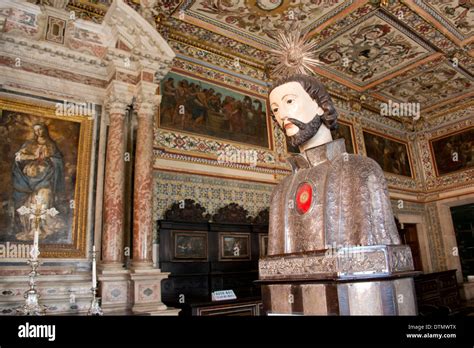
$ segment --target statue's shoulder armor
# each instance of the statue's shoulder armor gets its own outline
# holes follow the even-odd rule
[[[384,177],[383,172],[380,166],[376,161],[369,157],[361,155],[355,154],[344,153],[339,156],[333,161],[333,167],[337,167],[344,166],[344,169],[351,171],[355,173],[360,176],[367,176],[373,174]]]
[[[278,196],[284,191],[287,186],[291,184],[291,180],[294,174],[295,173],[292,173],[284,178],[281,182],[276,185],[272,192],[271,198],[272,200]]]

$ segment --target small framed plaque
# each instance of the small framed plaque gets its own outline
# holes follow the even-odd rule
[[[212,301],[217,301],[230,300],[237,299],[237,298],[233,290],[222,290],[220,291],[216,291],[212,292]]]

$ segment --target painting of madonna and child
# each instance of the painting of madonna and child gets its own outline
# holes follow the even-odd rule
[[[54,216],[45,214],[38,224],[40,244],[72,244],[72,232],[75,187],[80,129],[80,123],[44,117],[33,114],[1,109],[0,111],[0,151],[2,155],[0,159],[0,180],[1,184],[0,195],[0,243],[30,243],[33,239],[36,226],[28,213],[22,215],[20,212],[29,209],[49,209],[54,208],[60,213]]]
[[[264,99],[242,94],[238,92],[200,80],[178,74],[171,71],[161,82],[162,101],[160,106],[159,123],[160,127],[181,131],[185,131],[202,135],[268,148],[269,142],[266,107]]]

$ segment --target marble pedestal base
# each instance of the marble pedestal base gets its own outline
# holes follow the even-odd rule
[[[258,261],[264,309],[265,314],[272,315],[417,315],[416,298],[413,277],[419,273],[413,271],[413,262],[410,247],[401,245],[387,246],[383,245],[340,249],[335,253],[326,251],[269,256]]]
[[[278,284],[262,284],[263,310],[268,315],[417,315],[413,279],[410,277],[391,280],[374,280],[355,282],[341,282],[336,281],[322,283],[314,282]]]
[[[124,269],[112,269],[104,268],[99,272],[98,277],[100,288],[101,306],[104,314],[122,313],[130,310],[131,286],[129,271]]]
[[[180,310],[169,308],[161,302],[161,281],[167,278],[169,274],[162,272],[158,269],[150,268],[138,268],[131,271],[130,276],[133,283],[133,304],[132,311],[136,314],[159,315],[178,315]]]

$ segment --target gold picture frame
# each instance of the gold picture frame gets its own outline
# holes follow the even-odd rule
[[[206,232],[175,231],[172,231],[173,251],[173,261],[208,261],[208,233]]]
[[[17,210],[17,205],[34,204],[38,196],[47,197],[48,208],[54,208],[60,212],[50,220],[44,219],[40,228],[40,246],[41,258],[86,258],[87,223],[93,130],[93,115],[72,115],[57,104],[52,106],[3,97],[0,101],[0,150],[4,151],[0,164],[4,186],[0,192],[0,201],[8,207],[9,221],[5,221],[7,214],[0,213],[0,241],[27,245],[33,242],[31,226],[26,224]],[[22,193],[22,185],[30,185],[30,190]],[[5,171],[7,165],[14,169]],[[32,182],[41,182],[33,187]],[[35,156],[30,153],[36,148]]]
[[[251,252],[250,233],[243,233],[223,232],[219,232],[219,261],[234,261],[251,260]]]

